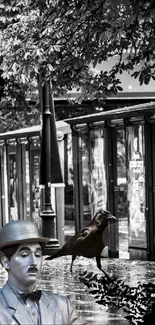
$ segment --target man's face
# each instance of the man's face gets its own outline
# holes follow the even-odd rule
[[[8,262],[8,270],[9,280],[13,286],[22,291],[27,291],[31,290],[31,289],[37,280],[40,275],[42,263],[42,252],[40,244],[28,243],[25,243],[21,244],[16,252],[11,258]]]

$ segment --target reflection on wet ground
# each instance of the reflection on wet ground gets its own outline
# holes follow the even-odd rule
[[[82,314],[85,318],[94,324],[113,325],[122,325],[129,324],[127,320],[125,319],[123,310],[119,309],[108,309],[108,307],[99,305],[94,301],[94,297],[90,294],[87,287],[78,280],[78,275],[86,270],[89,272],[100,273],[100,272],[96,266],[96,261],[92,259],[88,259],[80,257],[74,262],[72,275],[69,270],[70,267],[71,257],[64,257],[50,261],[44,263],[41,284],[42,288],[48,289],[67,295],[75,306]],[[148,282],[150,281],[155,283],[155,263],[153,262],[135,261],[105,258],[102,261],[102,266],[105,270],[111,276],[117,277],[123,280],[123,282],[131,286],[136,286],[140,283]]]
[[[124,313],[122,309],[113,308],[109,309],[108,306],[103,306],[96,303],[93,296],[89,292],[88,288],[84,284],[79,281],[78,276],[81,273],[85,271],[96,273],[101,273],[96,266],[96,261],[92,259],[88,259],[80,257],[75,260],[73,267],[73,273],[71,274],[69,270],[70,266],[71,256],[63,257],[50,261],[44,261],[41,279],[39,285],[42,289],[51,290],[67,296],[73,304],[85,318],[94,324],[111,325],[126,325],[130,323],[124,318]],[[125,284],[132,286],[136,286],[140,283],[146,283],[150,282],[155,283],[155,262],[135,261],[105,258],[101,260],[102,266],[109,275],[122,279]],[[4,284],[7,278],[7,274],[0,266],[0,287]]]

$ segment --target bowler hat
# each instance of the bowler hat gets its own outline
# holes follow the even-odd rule
[[[8,223],[1,229],[0,234],[0,249],[11,245],[23,243],[23,242],[40,243],[46,244],[49,240],[49,238],[41,237],[40,235],[37,227],[32,221],[28,220],[19,220],[15,221],[12,221]]]

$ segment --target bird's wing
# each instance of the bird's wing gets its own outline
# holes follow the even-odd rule
[[[82,244],[90,235],[93,231],[92,229],[88,227],[83,227],[85,228],[82,228],[79,232],[69,239],[65,245],[65,247],[66,249],[71,247],[73,250]]]

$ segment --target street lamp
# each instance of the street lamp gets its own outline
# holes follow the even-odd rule
[[[55,118],[54,105],[52,95],[52,91],[50,81],[45,81],[43,86],[41,87],[42,93],[42,127],[41,150],[40,173],[40,184],[44,186],[44,208],[41,214],[42,222],[42,236],[50,238],[49,242],[46,246],[44,254],[51,254],[60,248],[56,234],[56,215],[52,207],[51,200],[51,183],[63,183],[62,173],[60,163],[59,153],[57,139]]]

